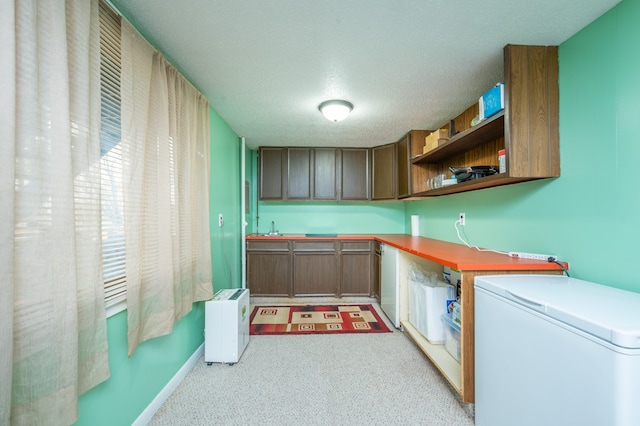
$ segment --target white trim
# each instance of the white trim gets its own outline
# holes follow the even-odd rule
[[[143,426],[147,424],[181,382],[192,369],[200,358],[204,353],[204,341],[196,350],[180,369],[164,387],[133,423],[132,426]]]
[[[124,295],[120,295],[121,299],[111,304],[106,307],[106,318],[109,318],[127,309],[127,305],[126,294],[122,294]]]
[[[240,214],[241,234],[241,287],[246,289],[246,227],[248,224],[246,220],[246,191],[245,187],[246,175],[246,166],[245,162],[246,148],[245,136],[240,138],[241,145],[240,158],[241,174],[240,178],[241,196],[241,210]]]

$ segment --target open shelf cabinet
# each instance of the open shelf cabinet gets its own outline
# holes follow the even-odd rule
[[[533,180],[560,176],[558,113],[558,67],[557,46],[535,46],[507,45],[504,49],[504,73],[505,109],[472,128],[469,124],[478,113],[478,103],[473,105],[452,120],[456,132],[446,143],[423,155],[418,144],[412,145],[411,159],[413,196],[437,196]],[[501,148],[505,150],[506,162],[506,172],[449,186],[433,189],[428,187],[427,180],[440,174],[451,175],[449,167],[488,166],[498,166],[498,152]]]

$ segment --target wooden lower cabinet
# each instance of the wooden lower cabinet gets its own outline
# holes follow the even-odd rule
[[[293,241],[293,296],[300,296],[336,295],[338,279],[337,270],[337,254],[335,241],[317,241]]]
[[[379,258],[375,257],[374,245],[379,243],[372,241],[307,240],[281,240],[277,241],[251,240],[247,242],[247,263],[246,267],[247,285],[253,296],[360,296],[379,297]]]
[[[340,295],[345,296],[363,295],[364,296],[374,296],[372,282],[373,274],[372,241],[342,241],[340,244]]]
[[[292,269],[291,252],[289,246],[289,241],[247,241],[247,272],[246,276],[247,280],[247,288],[249,288],[252,296],[287,296],[291,295],[291,273]]]

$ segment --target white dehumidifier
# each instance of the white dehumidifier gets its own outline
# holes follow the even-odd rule
[[[209,365],[215,362],[232,364],[237,363],[249,341],[250,294],[248,289],[225,289],[217,292],[211,300],[205,302],[205,361]]]

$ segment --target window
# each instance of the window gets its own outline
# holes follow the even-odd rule
[[[121,53],[120,49],[121,31],[120,16],[104,2],[100,1],[100,45],[101,59],[100,63],[101,85],[101,181],[103,273],[105,289],[105,298],[109,316],[125,308],[126,295],[125,244],[123,214],[123,201],[121,135],[121,100],[120,95]]]

